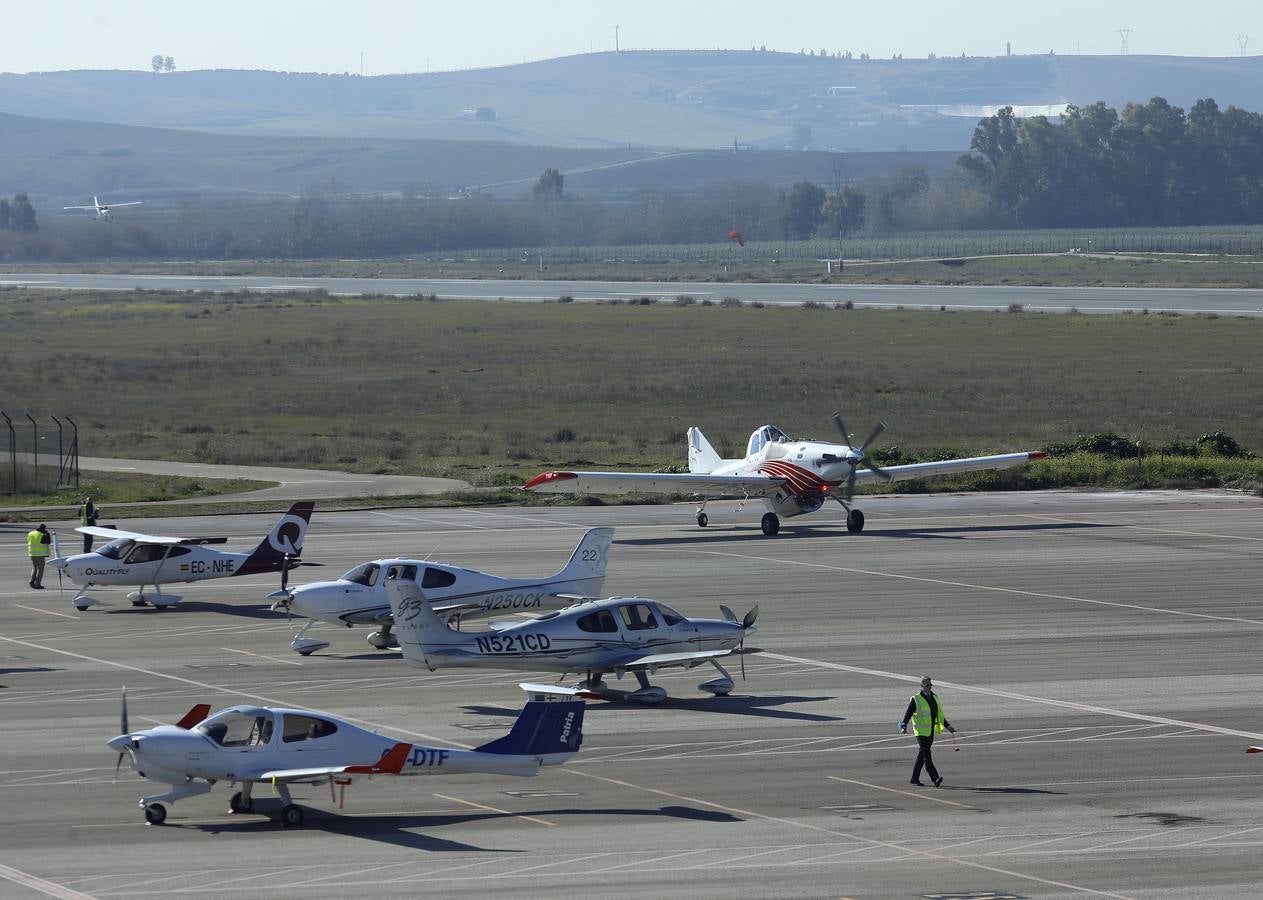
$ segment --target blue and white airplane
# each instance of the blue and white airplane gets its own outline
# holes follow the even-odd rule
[[[314,505],[310,500],[293,504],[255,548],[247,552],[232,552],[212,549],[227,542],[225,537],[176,537],[152,535],[99,526],[79,527],[76,531],[107,539],[108,543],[93,551],[50,559],[47,563],[81,587],[72,600],[77,609],[85,610],[98,602],[86,593],[91,587],[100,585],[137,586],[138,590],[128,593],[128,599],[136,606],[151,605],[159,609],[176,604],[183,598],[179,595],[163,593],[162,585],[281,571],[283,585],[290,570],[304,564],[299,559]],[[146,585],[153,585],[154,591],[146,593]]]
[[[519,623],[491,623],[491,631],[456,631],[439,619],[422,589],[413,581],[394,581],[387,586],[400,647],[407,663],[431,670],[450,667],[507,668],[585,674],[583,682],[567,691],[579,696],[647,703],[659,703],[667,697],[666,689],[649,684],[648,676],[667,666],[687,669],[708,662],[721,674],[697,687],[718,696],[729,694],[735,684],[718,659],[744,649],[744,637],[756,628],[757,604],[739,621],[728,607],[720,606],[724,619],[688,619],[662,602],[636,597],[618,597],[584,602]],[[629,671],[636,677],[639,688],[630,692],[608,686],[602,679],[608,672],[620,679]]]
[[[229,813],[251,813],[271,802],[251,799],[256,784],[268,784],[280,800],[279,821],[289,827],[303,824],[304,810],[293,802],[289,786],[330,784],[331,800],[335,784],[343,791],[355,778],[469,773],[532,776],[542,767],[562,764],[580,749],[585,702],[565,690],[523,685],[530,697],[507,735],[470,751],[413,744],[373,732],[327,714],[301,709],[235,706],[208,717],[210,704],[195,705],[178,723],[132,732],[128,726],[126,692],[122,699],[121,733],[107,743],[119,755],[116,772],[125,754],[140,777],[171,785],[168,792],[141,798],[139,803],[149,824],[163,825],[169,803],[207,793],[218,781],[241,786],[229,802]]]

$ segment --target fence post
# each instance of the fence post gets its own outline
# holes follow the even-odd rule
[[[4,419],[8,427],[9,435],[9,450],[12,480],[10,494],[17,494],[16,438],[16,433],[11,419],[1,410],[0,414]]]
[[[66,457],[64,452],[63,429],[61,421],[54,414],[49,416],[57,424],[58,430],[58,471],[56,487],[62,486],[66,467]]]
[[[32,423],[33,435],[33,463],[35,491],[39,491],[38,444],[38,427],[35,419],[29,413],[25,416]]]
[[[77,425],[68,415],[65,417],[73,429],[72,443],[70,455],[73,460],[73,486],[77,488],[80,486],[79,449],[78,432]]]

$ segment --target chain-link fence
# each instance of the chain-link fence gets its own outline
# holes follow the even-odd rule
[[[0,493],[36,493],[64,487],[78,487],[80,478],[79,465],[79,429],[75,422],[67,416],[36,415],[29,413],[11,415],[0,410],[0,447],[4,448],[0,461]]]

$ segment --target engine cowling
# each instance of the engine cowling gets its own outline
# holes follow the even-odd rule
[[[820,509],[825,501],[824,493],[813,493],[793,495],[787,495],[779,491],[770,501],[774,511],[783,519],[814,512]]]

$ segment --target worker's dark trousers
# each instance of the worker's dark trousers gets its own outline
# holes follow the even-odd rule
[[[919,751],[912,774],[912,780],[919,780],[923,766],[932,781],[939,781],[939,775],[932,758],[932,752],[933,736],[917,736]]]
[[[83,535],[83,552],[86,553],[91,552],[94,541],[93,535],[88,534]]]

